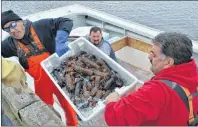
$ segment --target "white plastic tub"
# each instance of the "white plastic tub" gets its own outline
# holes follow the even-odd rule
[[[92,54],[104,60],[114,71],[118,72],[121,77],[125,82],[124,86],[121,88],[116,88],[116,90],[114,90],[120,94],[123,94],[127,92],[127,90],[133,87],[135,87],[136,82],[137,84],[138,79],[121,66],[113,60],[100,50],[84,38],[82,37],[72,42],[68,45],[70,49],[70,51],[69,51],[62,56],[60,57],[55,53],[43,61],[42,60],[41,65],[45,71],[54,83],[55,85],[60,91],[63,95],[68,101],[83,121],[87,121],[91,119],[98,114],[105,108],[104,101],[99,101],[96,107],[94,107],[94,109],[87,114],[85,115],[80,111],[77,108],[70,99],[64,90],[58,85],[56,80],[50,74],[54,68],[60,65],[61,61],[70,56],[74,55],[78,52],[80,51],[84,51]]]

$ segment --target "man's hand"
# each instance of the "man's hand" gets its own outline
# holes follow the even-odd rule
[[[66,44],[64,43],[68,41],[68,33],[67,32],[62,30],[58,30],[56,36],[55,40],[56,42],[56,53],[60,56],[61,56],[69,50],[68,46],[64,45]]]
[[[27,78],[25,73],[21,66],[18,64],[11,61],[9,61],[8,64],[12,64],[13,65],[14,63],[14,67],[8,75],[2,79],[2,81],[5,85],[10,87],[14,87],[17,93],[19,94],[21,93],[23,88],[27,88],[28,87],[26,82]],[[3,69],[7,69],[9,68],[5,68]]]
[[[112,92],[114,93],[110,93],[105,99],[105,102],[106,104],[110,102],[115,102],[119,100],[120,99],[120,95],[116,92]]]

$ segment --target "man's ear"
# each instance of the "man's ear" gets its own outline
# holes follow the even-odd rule
[[[174,65],[174,59],[169,57],[168,60],[169,58],[169,65],[172,66]]]
[[[170,67],[174,65],[174,59],[170,57],[169,56],[166,60],[166,63],[165,68],[166,68]]]

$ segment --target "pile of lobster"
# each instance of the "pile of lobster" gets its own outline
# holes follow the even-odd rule
[[[73,56],[69,57],[61,63],[59,67],[55,68],[52,73],[53,76],[57,81],[59,85],[63,90],[64,87],[69,94],[70,98],[77,107],[79,109],[81,109],[89,107],[94,107],[96,104],[100,99],[104,99],[117,87],[121,88],[124,84],[124,82],[121,78],[120,75],[109,67],[105,61],[101,59],[96,57],[96,56],[83,51],[80,52]]]

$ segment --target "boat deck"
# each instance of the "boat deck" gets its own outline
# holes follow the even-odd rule
[[[153,75],[150,71],[146,71],[132,65],[125,62],[121,60],[118,60],[118,63],[132,74],[140,80],[144,82],[145,81],[149,80]]]

